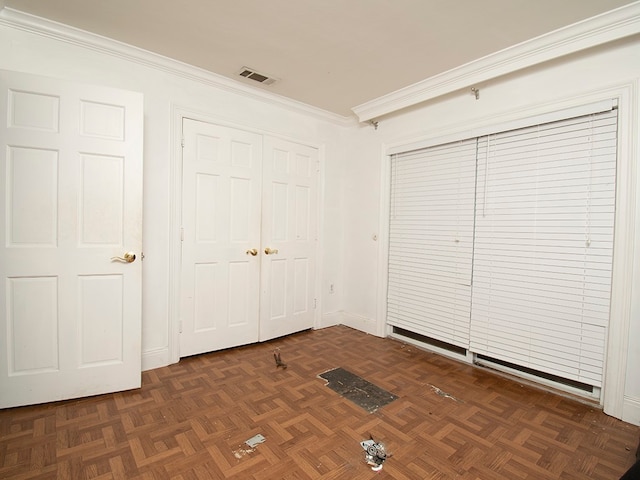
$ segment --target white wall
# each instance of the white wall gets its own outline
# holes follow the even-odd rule
[[[341,323],[380,336],[384,336],[384,329],[376,312],[378,295],[386,295],[386,291],[380,291],[378,252],[381,245],[380,241],[381,233],[379,221],[381,192],[380,183],[381,178],[379,133],[371,125],[360,125],[354,133],[357,139],[348,150],[343,182],[344,214],[344,294],[343,311]]]
[[[170,239],[175,232],[169,232],[170,210],[171,160],[175,147],[172,126],[172,109],[179,108],[198,112],[217,121],[266,133],[281,135],[319,147],[324,154],[321,169],[323,206],[323,229],[321,235],[324,261],[318,266],[327,274],[322,281],[322,297],[319,303],[324,313],[340,311],[340,292],[329,295],[328,286],[331,281],[338,286],[342,283],[342,234],[341,183],[343,164],[342,148],[346,127],[328,115],[307,113],[304,108],[291,108],[276,101],[266,101],[189,79],[121,57],[0,24],[0,68],[67,79],[79,82],[108,86],[140,92],[144,95],[145,126],[144,157],[144,202],[143,245],[145,257],[143,265],[143,368],[147,369],[171,363],[169,348],[172,333],[169,328],[169,295],[170,291],[169,264]],[[325,324],[333,321],[331,315],[325,315]]]
[[[638,92],[640,84],[640,39],[636,36],[537,66],[475,86],[480,89],[480,98],[476,101],[469,88],[379,119],[378,131],[369,126],[358,129],[347,153],[348,161],[343,182],[353,188],[345,189],[345,297],[344,302],[345,318],[360,319],[360,323],[375,324],[372,330],[383,331],[384,313],[380,299],[384,292],[384,264],[386,244],[384,236],[376,245],[371,242],[371,233],[381,231],[384,235],[386,214],[378,205],[384,206],[385,182],[387,160],[384,154],[389,146],[467,132],[472,136],[474,129],[512,119],[586,103],[623,90],[627,92],[627,102],[620,111],[627,129],[622,150],[636,177],[630,179],[623,173],[618,176],[618,185],[633,184],[631,204],[635,208],[616,226],[618,235],[629,224],[628,239],[633,242],[629,251],[640,252],[640,232],[636,233],[634,241],[633,225],[640,225],[640,168],[635,167],[639,159],[637,133],[639,126]],[[613,282],[628,282],[632,265],[635,272],[630,296],[622,301],[627,304],[613,306],[628,330],[615,348],[625,349],[628,338],[627,371],[621,373],[624,390],[624,420],[640,424],[640,261],[640,254],[621,259],[620,252],[616,252],[620,275]],[[621,212],[627,209],[618,205]]]

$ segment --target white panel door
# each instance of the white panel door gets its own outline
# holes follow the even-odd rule
[[[258,341],[260,238],[261,169],[262,143],[260,135],[193,120],[185,119],[183,123],[183,237],[182,252],[180,357],[251,343]]]
[[[114,259],[130,252],[139,257],[141,248],[143,111],[142,94],[79,84],[12,72],[0,71],[0,179],[0,378],[0,408],[45,402],[140,387],[141,376],[141,262]]]
[[[317,235],[317,180],[319,167],[318,150],[311,147],[267,136],[264,140],[262,240],[260,337],[262,341],[311,328],[314,323],[314,302]]]

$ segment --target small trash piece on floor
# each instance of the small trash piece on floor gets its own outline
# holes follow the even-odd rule
[[[256,450],[252,448],[250,449],[239,448],[238,450],[234,450],[233,453],[235,457],[235,458],[240,459],[246,455],[254,452]]]
[[[370,413],[373,413],[382,407],[390,403],[398,398],[397,396],[342,368],[335,368],[319,375],[319,377],[327,381],[327,386],[335,392],[353,402]]]
[[[273,354],[275,361],[276,365],[276,369],[281,367],[284,369],[288,368],[286,363],[282,362],[280,353],[279,348],[278,348],[274,350]]]
[[[437,387],[433,385],[429,385],[434,392],[438,395],[442,397],[451,399],[459,403],[465,403],[453,396],[443,391]]]
[[[259,444],[263,443],[267,440],[266,439],[262,434],[258,434],[245,441],[245,445],[246,443],[250,448],[254,448]]]
[[[359,443],[365,451],[365,459],[368,465],[370,465],[372,470],[377,472],[382,469],[384,461],[392,455],[387,454],[384,444],[375,441],[371,435],[369,440],[365,440]]]
[[[262,434],[258,434],[245,441],[245,444],[250,448],[246,449],[241,446],[236,450],[232,450],[234,455],[238,460],[247,455],[254,452],[256,446],[266,441],[266,438]]]

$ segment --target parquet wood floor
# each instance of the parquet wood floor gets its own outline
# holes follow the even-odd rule
[[[513,381],[480,368],[461,363],[388,339],[380,339],[341,326],[303,333],[265,343],[183,359],[178,364],[143,373],[142,389],[84,399],[0,411],[0,479],[92,479],[187,480],[220,479],[265,480],[274,479],[489,479],[617,479],[633,462],[640,429],[605,415],[597,408]],[[328,389],[318,374],[340,366],[397,395],[399,399],[371,414]],[[393,454],[377,474],[365,464],[360,442],[371,434]],[[243,442],[260,432],[267,440],[252,450]],[[272,353],[277,346],[289,368],[276,368]]]

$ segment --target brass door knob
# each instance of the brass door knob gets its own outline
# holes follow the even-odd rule
[[[254,249],[247,250],[246,253],[248,255],[256,256],[258,254],[258,250],[254,248]]]
[[[277,254],[278,254],[278,249],[272,249],[268,247],[267,246],[264,251],[266,255]]]
[[[122,262],[131,263],[135,261],[136,257],[135,253],[131,252],[126,252],[122,257],[118,257],[118,256],[111,257],[111,260],[117,260]]]

